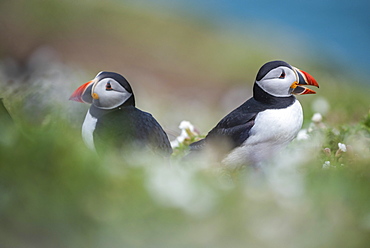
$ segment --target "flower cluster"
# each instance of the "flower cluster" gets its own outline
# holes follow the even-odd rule
[[[191,142],[195,141],[195,138],[199,136],[199,134],[195,127],[188,121],[185,121],[185,120],[180,123],[179,128],[181,131],[180,135],[178,137],[177,136],[175,140],[171,141],[171,144],[172,148],[176,148],[181,146],[183,144],[187,144],[188,146]]]
[[[294,146],[291,146],[291,149],[311,149],[313,156],[321,159],[315,163],[322,168],[326,169],[352,165],[357,161],[361,162],[369,158],[370,145],[370,114],[366,117],[364,121],[354,126],[343,125],[334,127],[324,122],[324,111],[317,109],[318,112],[314,113],[309,124],[298,132]],[[182,157],[187,150],[190,144],[204,137],[200,135],[194,126],[188,121],[182,121],[179,126],[181,132],[179,136],[170,143],[174,150],[174,156]],[[327,110],[329,107],[328,103],[322,99],[320,103],[324,102]],[[298,163],[305,163],[305,160]],[[288,157],[292,160],[292,156]]]
[[[325,137],[328,139],[334,139],[327,142],[332,143],[340,137],[340,131],[334,128],[327,127],[323,122],[323,116],[319,113],[315,113],[312,117],[309,125],[307,129],[300,130],[297,136],[298,141],[308,140],[314,135],[318,133],[330,133],[333,137]],[[338,163],[343,166],[342,160],[343,153],[347,153],[348,147],[345,143],[338,142],[336,147],[329,148],[324,146],[323,152],[325,156],[324,164],[323,162],[322,167],[323,169],[327,169],[332,167],[336,167]],[[333,154],[332,150],[336,151]]]
[[[343,152],[344,153],[347,152],[347,145],[346,145],[342,143],[338,143],[338,148],[335,153],[335,156],[334,156],[340,163]],[[331,163],[328,159],[327,162],[326,160],[322,166],[323,169],[328,169],[331,167],[336,167],[335,165],[331,165]],[[324,152],[326,156],[330,158],[332,157],[332,153],[330,148],[324,148]],[[341,166],[344,166],[344,164],[341,164]]]

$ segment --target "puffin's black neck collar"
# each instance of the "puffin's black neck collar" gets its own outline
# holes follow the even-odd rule
[[[296,98],[293,95],[285,97],[277,97],[270,94],[265,91],[256,83],[254,83],[253,92],[253,97],[255,100],[264,104],[273,105],[281,105],[281,104],[289,106],[290,105],[294,102]]]

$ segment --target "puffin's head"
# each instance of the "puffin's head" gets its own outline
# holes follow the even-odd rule
[[[117,73],[111,72],[102,71],[92,80],[82,85],[74,91],[69,99],[74,101],[92,104],[101,109],[113,109],[123,105],[124,104],[127,106],[135,106],[135,102],[133,92],[130,85],[126,79],[121,75]]]
[[[260,69],[257,75],[255,83],[266,92],[274,96],[279,97],[285,97],[289,96],[293,94],[299,95],[308,94],[315,94],[316,92],[303,86],[306,85],[312,85],[318,87],[319,86],[315,79],[309,74],[301,70],[294,67],[283,61],[272,61],[263,65]]]

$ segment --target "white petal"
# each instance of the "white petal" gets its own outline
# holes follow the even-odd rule
[[[307,132],[307,129],[303,129],[299,131],[297,135],[297,140],[305,140],[309,139],[309,136]]]
[[[183,130],[188,129],[193,132],[194,130],[194,126],[188,121],[182,121],[179,126],[179,128]]]
[[[179,141],[177,139],[172,141],[171,140],[170,144],[172,148],[175,148],[179,146]]]
[[[339,143],[338,142],[338,146],[341,151],[346,152],[347,150],[347,148],[345,144]]]
[[[322,115],[319,113],[315,113],[312,118],[311,120],[316,123],[318,123],[322,121]]]
[[[327,169],[330,168],[330,161],[325,161],[325,162],[322,167],[323,169]]]

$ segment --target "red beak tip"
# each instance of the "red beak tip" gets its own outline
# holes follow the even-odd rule
[[[300,70],[304,75],[306,77],[307,83],[308,85],[312,85],[319,88],[319,86],[315,78],[308,73],[304,71]]]
[[[70,100],[83,103],[85,102],[82,100],[82,96],[84,93],[86,89],[92,82],[93,81],[90,81],[86,83],[77,88],[73,93],[69,99]]]
[[[304,92],[301,94],[316,94],[316,92],[310,89],[306,88]]]

